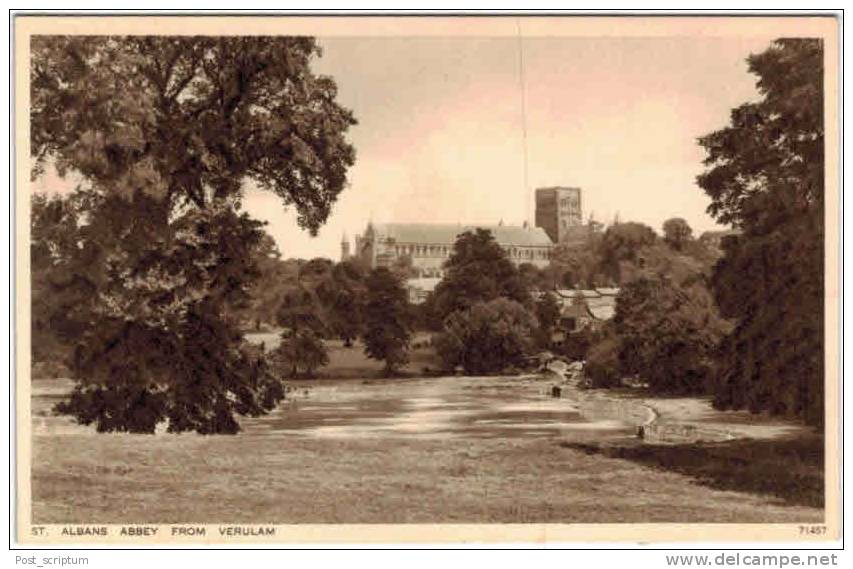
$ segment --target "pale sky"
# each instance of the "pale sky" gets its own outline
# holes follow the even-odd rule
[[[342,233],[352,237],[363,230],[369,219],[380,222],[405,221],[479,223],[519,223],[533,218],[534,188],[557,185],[582,187],[584,216],[594,211],[595,219],[609,223],[618,211],[621,220],[642,221],[659,231],[663,221],[672,216],[685,217],[696,233],[717,227],[705,210],[709,201],[695,183],[704,153],[695,138],[728,124],[730,109],[756,96],[755,77],[747,72],[746,57],[769,46],[770,38],[691,38],[640,39],[588,38],[534,38],[522,40],[528,157],[528,188],[524,183],[524,136],[518,39],[512,38],[321,38],[324,54],[314,69],[334,77],[339,87],[339,102],[353,111],[359,123],[349,134],[358,154],[348,182],[328,221],[315,239],[297,228],[293,212],[284,212],[273,195],[251,190],[244,203],[251,215],[271,222],[268,228],[285,256],[338,258]]]
[[[582,187],[584,218],[593,212],[597,220],[609,223],[617,212],[622,221],[640,221],[659,230],[665,218],[683,216],[697,233],[718,227],[705,211],[709,201],[695,183],[704,154],[695,138],[727,125],[731,108],[756,97],[755,76],[748,74],[745,57],[765,49],[773,38],[691,37],[655,38],[529,38],[520,43],[516,38],[340,37],[320,39],[325,54],[315,63],[315,71],[333,76],[339,86],[339,102],[353,111],[359,123],[348,135],[356,150],[356,162],[329,219],[315,238],[298,228],[294,211],[286,211],[275,195],[249,188],[243,203],[251,215],[266,222],[284,257],[339,257],[341,236],[361,233],[368,222],[439,222],[520,224],[526,219],[533,220],[534,188],[557,185]],[[36,189],[55,187],[57,180],[50,175],[36,183]],[[523,58],[526,122],[523,112],[519,52]],[[524,181],[525,127],[527,142],[527,188]]]

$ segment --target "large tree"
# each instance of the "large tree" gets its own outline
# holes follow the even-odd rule
[[[328,352],[322,339],[310,329],[294,331],[288,330],[282,334],[281,343],[273,352],[273,357],[281,365],[289,369],[289,377],[297,377],[301,367],[307,377],[314,377],[314,371],[318,368],[328,364],[329,362]]]
[[[353,340],[359,337],[363,330],[366,295],[366,276],[362,267],[357,263],[350,260],[346,260],[334,265],[327,278],[319,284],[316,290],[319,299],[325,309],[327,324],[330,331],[341,339],[346,347],[351,347]]]
[[[715,403],[722,408],[744,408],[802,417],[810,424],[822,424],[824,391],[824,259],[823,252],[824,180],[823,41],[816,39],[779,39],[765,51],[748,57],[749,71],[757,75],[760,100],[741,105],[732,111],[730,125],[699,139],[706,152],[706,170],[697,181],[712,200],[708,210],[719,222],[733,225],[741,233],[724,240],[724,256],[715,268],[713,282],[716,298],[724,316],[737,322],[734,331],[726,340],[715,380]]]
[[[435,289],[433,305],[437,315],[441,320],[456,310],[464,310],[479,302],[486,302],[502,296],[529,306],[531,301],[529,293],[524,281],[502,247],[497,243],[489,230],[477,228],[474,232],[465,232],[456,239],[451,256],[444,265],[445,276]]]
[[[39,36],[32,39],[31,141],[36,177],[50,164],[61,174],[72,171],[85,181],[81,189],[80,237],[68,257],[66,278],[54,280],[62,287],[87,291],[86,300],[61,327],[77,331],[72,368],[78,386],[61,410],[103,431],[153,432],[157,424],[167,420],[170,431],[237,432],[236,414],[256,415],[270,410],[283,395],[281,385],[267,373],[263,360],[245,348],[234,314],[248,302],[247,288],[258,275],[255,251],[264,244],[261,226],[239,210],[247,182],[277,195],[285,206],[295,207],[299,225],[315,234],[345,184],[347,168],[354,162],[354,152],[344,135],[354,121],[350,112],[337,104],[334,80],[312,73],[311,64],[321,51],[310,37],[96,36]]]
[[[366,316],[364,335],[365,352],[369,358],[385,361],[385,374],[389,376],[396,372],[400,366],[408,362],[408,352],[412,329],[412,321],[406,291],[397,275],[387,268],[379,267],[371,271],[366,283],[367,287]]]

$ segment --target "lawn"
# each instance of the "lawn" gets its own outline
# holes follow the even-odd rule
[[[33,523],[311,523],[618,522],[819,522],[823,510],[789,505],[757,495],[717,490],[693,482],[690,477],[562,447],[555,440],[406,440],[284,440],[240,435],[213,437],[194,436],[68,435],[34,437],[33,477]]]
[[[344,346],[341,340],[324,340],[329,356],[329,364],[317,370],[315,376],[319,379],[369,379],[383,376],[384,363],[367,357],[364,352],[364,344],[358,339],[349,347]],[[407,377],[428,375],[441,368],[441,362],[429,344],[430,333],[417,333],[413,336],[409,354],[409,362],[401,368],[398,375],[402,377]],[[263,342],[267,349],[274,349],[279,343],[278,333],[251,333],[246,335],[249,341],[256,343]]]

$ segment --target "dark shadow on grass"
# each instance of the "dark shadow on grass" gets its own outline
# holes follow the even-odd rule
[[[820,436],[804,437],[773,440],[738,440],[719,443],[705,443],[674,445],[652,445],[639,442],[611,443],[582,443],[562,442],[560,446],[590,454],[631,461],[655,468],[694,477],[698,483],[720,490],[740,491],[773,496],[786,504],[824,508],[824,439]]]

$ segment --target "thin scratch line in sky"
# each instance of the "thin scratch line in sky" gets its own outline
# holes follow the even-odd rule
[[[528,153],[527,130],[526,98],[525,89],[524,61],[523,56],[523,44],[520,26],[520,19],[516,18],[518,54],[519,64],[519,75],[521,99],[522,121],[523,147],[523,179],[526,204],[524,217],[524,221],[529,224],[530,206],[530,192],[528,178]]]

